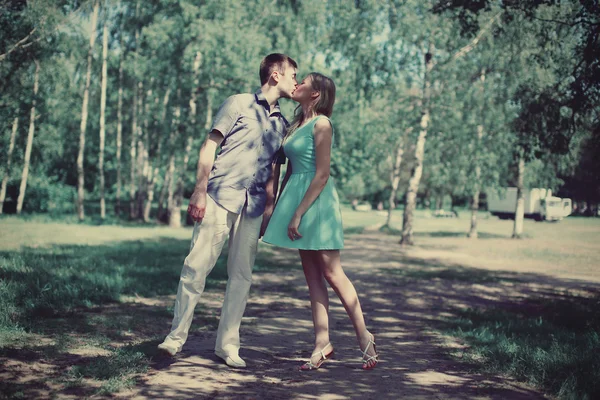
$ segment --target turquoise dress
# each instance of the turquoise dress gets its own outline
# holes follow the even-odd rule
[[[292,173],[278,201],[262,241],[282,247],[309,250],[331,250],[343,248],[343,229],[338,195],[331,176],[328,180],[323,190],[303,216],[298,229],[303,238],[292,241],[287,235],[288,226],[296,210],[303,198],[315,174],[316,168],[314,138],[314,126],[320,118],[328,118],[324,116],[317,116],[296,131],[284,141],[283,148],[292,165]]]

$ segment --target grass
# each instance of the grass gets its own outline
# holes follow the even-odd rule
[[[484,310],[480,309],[461,310],[457,318],[447,320],[444,332],[465,342],[468,346],[461,356],[463,360],[469,361],[492,373],[506,374],[539,388],[561,399],[578,400],[590,400],[600,398],[600,297],[590,299],[570,295],[567,299],[549,301],[537,300],[539,307],[534,312],[528,307],[524,307],[525,311],[510,311],[499,309]]]
[[[182,261],[189,247],[189,238],[178,239],[190,231],[175,232],[175,237],[163,237],[172,230],[155,228],[128,228],[77,226],[71,231],[69,226],[23,222],[19,225],[12,221],[15,237],[27,237],[23,244],[32,246],[16,249],[14,236],[2,244],[6,249],[0,252],[0,356],[26,362],[45,359],[56,360],[62,368],[62,374],[54,378],[64,390],[79,390],[78,396],[110,393],[132,386],[137,376],[145,371],[154,353],[150,351],[134,351],[129,348],[137,342],[131,338],[136,337],[154,348],[165,327],[159,322],[172,319],[172,311],[157,307],[133,308],[120,306],[123,296],[150,298],[175,294]],[[207,289],[224,287],[226,276],[225,259],[221,258],[207,282]],[[202,325],[215,326],[216,317],[199,312],[192,330]],[[2,392],[14,394],[8,398],[18,398],[20,390],[7,388]],[[71,355],[80,348],[91,355],[82,358]],[[123,235],[130,235],[138,240],[119,241]],[[120,312],[110,313],[112,304]],[[146,332],[148,323],[157,325]],[[38,341],[42,338],[47,340],[43,346]],[[50,244],[54,240],[61,244]],[[70,240],[76,244],[66,244]]]
[[[559,292],[550,288],[508,300],[496,301],[490,304],[468,308],[452,307],[448,310],[451,317],[444,316],[436,325],[440,333],[463,344],[464,348],[454,353],[457,359],[471,364],[475,370],[510,376],[540,389],[560,399],[576,400],[589,400],[600,398],[600,296],[596,285],[582,293]],[[455,220],[422,219],[417,221],[415,236],[418,248],[441,252],[440,257],[424,262],[408,260],[406,268],[383,270],[397,286],[406,287],[417,281],[433,284],[443,282],[442,287],[462,288],[456,290],[475,290],[474,285],[485,285],[492,290],[516,290],[515,285],[527,285],[530,273],[559,277],[568,283],[577,278],[590,282],[600,282],[600,274],[597,269],[600,261],[600,220],[590,218],[570,218],[558,223],[537,223],[526,220],[525,229],[529,238],[522,240],[513,240],[508,238],[512,223],[491,218],[480,220],[480,240],[474,241],[464,238],[464,229],[469,227],[466,217]],[[469,256],[480,266],[501,265],[504,270],[480,268],[465,265],[455,264],[456,260],[444,260],[444,252]],[[399,235],[394,226],[384,232],[391,235]]]
[[[75,365],[69,369],[66,377],[67,381],[66,384],[70,386],[75,386],[80,385],[83,379],[92,379],[104,382],[97,393],[104,394],[116,392],[134,385],[136,381],[131,377],[137,374],[145,373],[148,369],[149,361],[145,354],[139,351],[133,347],[129,347],[121,348],[113,352],[108,356],[99,356],[83,365]]]
[[[164,322],[172,316],[172,309],[128,302],[128,298],[152,299],[174,295],[183,259],[188,251],[192,228],[172,229],[156,225],[144,226],[133,223],[120,226],[113,221],[99,225],[77,223],[73,217],[65,222],[43,216],[30,215],[26,218],[0,217],[0,359],[8,359],[26,364],[50,360],[61,368],[53,376],[55,386],[46,388],[44,378],[24,384],[17,379],[0,383],[0,389],[6,398],[26,398],[30,385],[44,387],[45,395],[60,390],[76,393],[78,397],[112,393],[134,385],[138,376],[146,371],[165,328]],[[554,300],[529,298],[527,303],[505,308],[456,309],[453,318],[445,318],[440,326],[441,331],[468,344],[464,358],[489,371],[508,374],[542,388],[564,399],[598,397],[600,377],[600,304],[599,299],[566,295]],[[530,263],[531,268],[554,274],[600,281],[596,268],[600,259],[600,222],[596,219],[570,218],[555,224],[525,221],[526,240],[511,240],[512,222],[489,218],[481,212],[479,224],[480,240],[474,241],[464,238],[469,226],[469,214],[463,211],[458,219],[437,219],[418,209],[414,226],[417,249],[465,254],[475,259],[500,261],[505,265]],[[414,259],[411,265],[416,268],[392,271],[393,281],[403,285],[410,281],[446,281],[484,285],[519,283],[523,277],[517,272],[505,273],[440,262],[434,265]],[[345,234],[356,234],[375,229],[385,222],[386,212],[355,212],[343,206]],[[255,270],[260,272],[279,270],[283,267],[272,248],[260,245]],[[207,283],[207,290],[223,289],[227,277],[225,250]],[[215,329],[218,317],[198,307],[192,330]],[[396,236],[401,227],[402,211],[394,211],[392,225],[385,233]],[[287,265],[283,268],[299,268],[299,264]]]

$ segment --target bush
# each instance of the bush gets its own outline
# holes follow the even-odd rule
[[[30,176],[28,180],[25,197],[23,205],[23,211],[29,213],[39,213],[62,214],[73,213],[75,210],[76,190],[74,187],[58,182],[53,182],[43,177]],[[10,213],[16,212],[16,204],[18,196],[20,182],[14,180],[8,190],[5,208],[5,212]]]

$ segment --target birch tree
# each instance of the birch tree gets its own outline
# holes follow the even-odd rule
[[[35,62],[34,84],[32,106],[30,112],[30,119],[29,128],[24,159],[24,163],[17,202],[17,208],[16,210],[17,214],[21,214],[23,206],[29,173],[31,153],[33,145],[36,119],[36,110],[37,98],[39,87],[39,81],[40,63],[37,59],[33,61]]]
[[[84,184],[84,178],[85,174],[84,167],[85,144],[88,114],[89,90],[91,82],[92,64],[94,46],[96,38],[97,21],[99,10],[99,1],[95,0],[91,20],[91,31],[89,41],[89,47],[87,61],[87,70],[82,105],[80,131],[79,144],[79,149],[77,159],[77,173],[78,177],[77,196],[77,209],[79,221],[83,221],[85,217],[84,204],[85,191]]]
[[[103,41],[102,64],[101,87],[100,116],[99,147],[98,163],[100,204],[100,217],[103,221],[106,216],[105,191],[104,155],[105,145],[105,122],[106,118],[105,114],[106,108],[107,77],[108,39],[108,35],[109,35],[106,18],[105,18],[103,26]]]
[[[12,157],[13,152],[15,145],[15,141],[18,128],[18,124],[19,120],[16,116],[13,121],[8,150],[7,153],[7,158],[4,176],[2,182],[0,190],[0,214],[3,214],[3,209],[8,181],[10,177]]]
[[[120,47],[121,51],[119,55],[118,80],[117,120],[116,144],[116,189],[115,208],[115,212],[118,216],[121,211],[121,201],[122,179],[122,152],[123,130],[123,66],[125,55],[123,49],[123,40],[121,35]]]

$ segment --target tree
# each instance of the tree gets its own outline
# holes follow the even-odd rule
[[[8,150],[7,155],[6,167],[0,190],[0,214],[4,213],[3,212],[3,208],[5,199],[8,180],[10,176],[12,158],[13,150],[14,150],[16,134],[18,129],[18,124],[19,120],[16,116],[13,121]]]
[[[78,190],[77,188],[77,209],[79,221],[83,221],[85,217],[84,204],[85,191],[84,184],[84,166],[85,144],[88,114],[89,90],[91,82],[93,51],[96,38],[96,31],[99,8],[99,1],[95,0],[91,20],[91,30],[89,42],[89,47],[87,61],[87,71],[82,104],[80,132],[79,143],[79,150],[77,158]]]
[[[38,60],[34,60],[35,65],[33,99],[30,114],[30,121],[26,147],[24,159],[24,163],[17,202],[17,214],[21,213],[23,206],[29,173],[31,155],[35,130],[36,112],[37,97],[39,88],[39,82],[40,64]]]
[[[104,160],[105,138],[105,120],[107,81],[107,69],[108,47],[108,30],[106,18],[103,24],[103,42],[102,63],[101,92],[100,115],[99,148],[99,160],[98,164],[100,184],[100,216],[103,221],[106,215],[105,194],[105,183]]]

